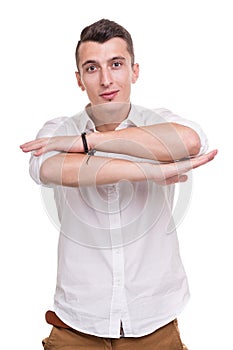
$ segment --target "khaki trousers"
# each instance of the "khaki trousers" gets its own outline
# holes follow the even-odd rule
[[[44,350],[85,350],[188,350],[182,343],[176,319],[165,326],[148,335],[137,338],[129,338],[125,337],[117,339],[103,338],[82,333],[72,329],[68,329],[60,327],[53,327],[49,337],[43,340]]]

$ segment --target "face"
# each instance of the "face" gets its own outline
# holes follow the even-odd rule
[[[89,99],[92,105],[102,104],[108,102],[130,102],[131,84],[135,83],[137,80],[139,72],[139,68],[138,64],[131,65],[131,57],[127,49],[126,42],[120,38],[114,38],[103,43],[99,43],[90,41],[82,43],[79,48],[79,72],[76,72],[77,81],[80,88],[87,93]]]

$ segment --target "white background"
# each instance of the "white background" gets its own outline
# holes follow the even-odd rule
[[[81,110],[87,101],[86,97],[77,87],[74,74],[75,68],[74,52],[81,28],[103,17],[117,21],[130,31],[135,42],[136,61],[140,63],[141,75],[133,89],[132,102],[152,108],[165,107],[186,118],[192,119],[201,124],[209,138],[210,148],[219,148],[219,154],[215,161],[194,171],[192,200],[188,213],[179,228],[181,252],[189,279],[192,298],[179,319],[182,336],[190,350],[219,349],[228,348],[232,342],[232,271],[233,265],[231,237],[232,195],[231,173],[232,165],[232,134],[231,130],[233,70],[232,38],[233,28],[231,1],[199,0],[147,0],[135,2],[126,1],[30,0],[1,1],[0,10],[1,59],[0,72],[1,96],[1,201],[1,244],[0,248],[1,290],[0,306],[1,338],[1,347],[5,349],[41,350],[41,339],[49,334],[50,328],[44,321],[44,312],[52,306],[56,271],[56,250],[58,233],[45,213],[39,188],[28,176],[28,156],[19,151],[19,144],[32,139],[45,121],[57,116],[72,115]]]

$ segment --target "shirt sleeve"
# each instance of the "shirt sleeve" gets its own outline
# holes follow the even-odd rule
[[[207,137],[202,129],[198,123],[192,121],[181,117],[164,108],[159,108],[161,109],[155,109],[154,112],[160,116],[161,120],[163,120],[163,122],[167,122],[180,124],[191,128],[197,133],[200,139],[201,145],[199,153],[196,156],[203,154],[207,151],[208,147],[208,141]]]
[[[67,134],[67,128],[66,121],[69,119],[66,117],[60,117],[51,120],[45,123],[43,127],[41,128],[36,137],[36,139],[41,138],[47,137],[62,136],[66,136]],[[32,151],[29,163],[29,171],[30,175],[34,181],[38,184],[42,184],[41,180],[40,179],[40,168],[43,162],[50,157],[60,153],[59,151],[51,151],[39,156],[34,156]]]

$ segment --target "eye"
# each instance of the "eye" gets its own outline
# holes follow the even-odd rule
[[[87,67],[86,70],[87,72],[91,73],[97,70],[97,67],[95,65],[91,65]]]
[[[116,69],[120,68],[122,66],[122,62],[118,61],[114,61],[116,62],[113,62],[112,67]]]

